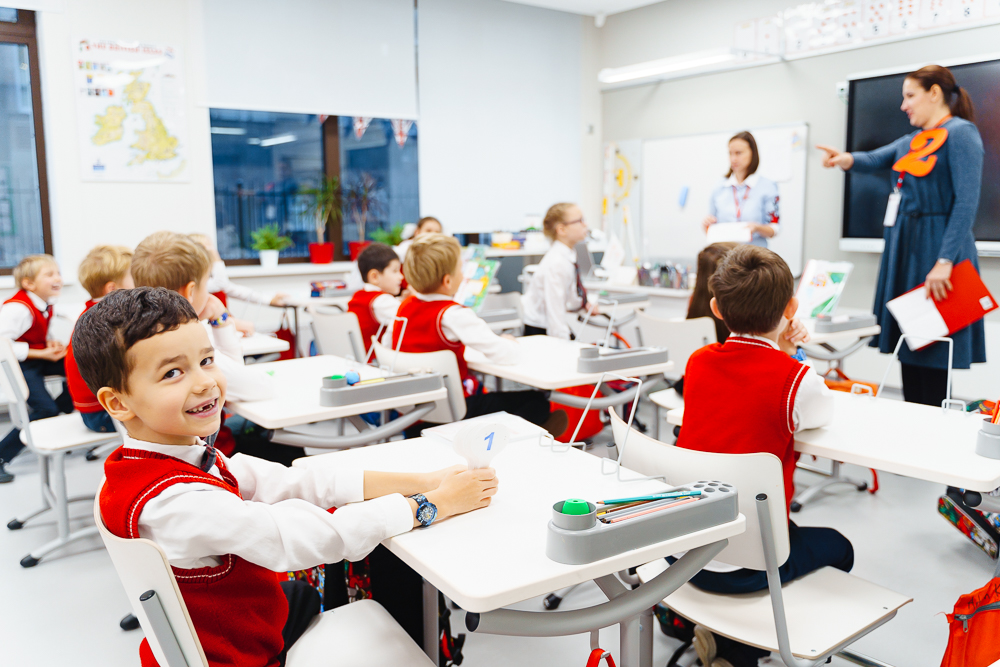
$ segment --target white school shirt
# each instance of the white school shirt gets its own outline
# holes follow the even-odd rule
[[[769,224],[776,238],[780,230],[779,191],[775,183],[755,173],[748,176],[742,183],[738,183],[734,174],[720,181],[712,192],[709,205],[709,214],[717,218],[718,223],[741,222],[760,224]],[[767,239],[754,233],[752,242],[757,245],[767,246]],[[737,202],[739,202],[739,216],[737,216]]]
[[[361,560],[383,540],[412,529],[413,511],[402,494],[393,494],[363,502],[364,471],[320,460],[306,468],[291,468],[239,453],[229,460],[219,453],[238,483],[242,497],[208,483],[174,483],[147,502],[138,519],[139,536],[157,542],[173,566],[185,569],[220,566],[222,555],[233,554],[262,567],[277,572],[303,569],[323,563]],[[124,436],[124,447],[160,453],[199,466],[205,449],[204,445],[180,446],[149,443]],[[207,472],[222,479],[217,465]],[[325,510],[335,506],[339,508],[332,515]]]
[[[230,281],[225,263],[221,260],[213,263],[211,272],[207,287],[210,293],[223,292],[229,297],[248,302],[266,305],[270,304],[273,295],[260,292],[248,287],[236,284]]]
[[[442,330],[446,339],[452,342],[459,342],[482,353],[490,362],[505,365],[513,365],[519,361],[519,347],[516,341],[501,337],[491,330],[488,324],[471,309],[464,307],[453,307],[447,309],[441,317]],[[442,294],[427,294],[415,293],[416,298],[426,302],[441,301],[452,301],[452,297]]]
[[[3,304],[0,308],[0,336],[10,339],[16,358],[20,361],[26,361],[29,348],[29,343],[16,341],[32,326],[33,316],[29,308],[22,303],[12,302]],[[42,312],[44,317],[49,318],[47,308],[49,304],[32,292],[25,290],[32,303]]]
[[[832,421],[834,406],[834,394],[826,385],[822,377],[813,370],[807,370],[803,375],[793,406],[794,432],[826,426]],[[732,333],[726,344],[739,344],[733,342],[733,338],[738,337],[766,343],[775,349],[780,349],[776,342],[762,336]],[[714,572],[732,572],[743,568],[713,560],[703,569]],[[679,558],[686,552],[682,552],[674,556]]]
[[[577,294],[576,275],[576,251],[563,243],[556,240],[545,254],[532,277],[523,301],[523,321],[528,325],[546,329],[547,335],[569,340],[571,332],[565,316],[567,312],[577,311],[584,307],[583,299]]]
[[[234,326],[213,327],[203,320],[202,322],[216,351],[215,362],[227,380],[227,399],[245,401],[264,400],[273,397],[273,381],[266,373],[251,366],[245,366],[241,341]]]
[[[380,296],[376,297],[371,303],[371,309],[377,322],[391,330],[400,302],[398,298],[383,292]],[[363,284],[363,290],[367,292],[382,292],[378,286],[367,283]]]

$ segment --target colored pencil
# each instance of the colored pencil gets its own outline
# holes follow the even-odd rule
[[[991,423],[995,424],[1000,423],[1000,399],[998,399],[997,403],[994,409],[991,421]]]
[[[612,518],[616,518],[637,512],[672,504],[680,500],[676,498],[668,498],[654,501],[645,502],[626,508],[617,508],[613,510],[609,510],[601,515],[602,520],[606,520]]]
[[[648,504],[646,501],[641,501],[632,503],[620,505],[612,505],[606,506],[601,511],[597,512],[597,516],[601,516],[607,514],[622,511],[622,510],[638,506]]]
[[[608,523],[615,523],[647,514],[686,504],[697,501],[699,498],[689,497],[684,499],[662,506],[614,518],[607,520]]]
[[[653,494],[642,496],[597,501],[598,504],[606,505],[630,503],[640,501],[649,501],[670,498],[676,498],[701,495],[702,491],[698,489],[686,490]]]

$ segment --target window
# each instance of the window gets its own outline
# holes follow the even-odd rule
[[[3,130],[0,134],[0,273],[9,274],[24,255],[51,251],[47,185],[45,179],[44,144],[42,130],[38,59],[33,12],[0,8],[0,126]]]
[[[258,255],[252,248],[252,232],[264,226],[277,224],[281,233],[290,237],[295,245],[281,253],[281,261],[308,261],[308,244],[316,241],[310,196],[298,194],[304,188],[316,187],[324,174],[340,178],[344,194],[343,225],[331,225],[326,240],[334,243],[340,257],[348,256],[348,242],[358,240],[360,224],[364,223],[366,238],[370,239],[373,231],[417,221],[419,214],[416,123],[408,121],[214,109],[210,111],[218,245],[220,256],[230,264],[256,263]]]

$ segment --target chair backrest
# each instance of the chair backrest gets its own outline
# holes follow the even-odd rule
[[[464,419],[466,408],[462,380],[454,352],[447,350],[425,353],[414,353],[398,352],[375,342],[374,346],[376,358],[380,367],[402,373],[426,369],[436,371],[443,376],[448,395],[447,401],[438,401],[434,410],[424,417],[424,421],[435,423],[447,423]]]
[[[667,347],[669,355],[674,364],[672,375],[680,377],[684,374],[687,362],[692,353],[706,345],[717,342],[717,336],[714,320],[709,317],[689,319],[666,319],[653,317],[642,311],[636,311],[636,321],[637,339],[645,346]]]
[[[100,534],[114,565],[133,610],[140,623],[150,647],[158,663],[165,667],[174,667],[175,663],[169,661],[164,648],[172,639],[160,633],[172,634],[188,667],[209,665],[165,554],[156,543],[147,539],[123,539],[112,534],[107,528],[100,513],[99,502],[101,493],[99,489],[94,505],[94,518]],[[162,628],[152,622],[139,598],[149,590],[155,591],[170,628]]]
[[[485,312],[499,310],[516,309],[520,318],[522,314],[522,307],[521,300],[523,295],[519,292],[507,292],[496,294],[488,294],[484,299],[480,312]]]
[[[11,342],[8,338],[0,338],[0,358],[4,371],[0,373],[0,388],[10,407],[9,414],[14,427],[23,430],[28,423],[27,400],[30,392],[13,349]]]
[[[371,341],[364,341],[357,317],[353,312],[343,312],[336,308],[319,306],[307,308],[312,318],[312,328],[317,351],[321,355],[332,355],[364,362]]]
[[[741,454],[724,454],[691,450],[665,444],[629,427],[613,409],[609,410],[615,442],[620,452],[619,461],[624,467],[648,476],[664,476],[670,484],[678,485],[703,480],[714,480],[729,483],[737,488],[740,511],[746,519],[746,532],[729,539],[729,545],[714,559],[735,566],[764,571],[766,567],[755,499],[758,494],[767,494],[778,562],[783,565],[789,554],[786,506],[781,461],[774,455],[767,453]]]

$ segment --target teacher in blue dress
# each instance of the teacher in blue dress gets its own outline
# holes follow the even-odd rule
[[[938,301],[948,299],[952,266],[968,259],[979,269],[973,227],[978,210],[984,154],[983,142],[975,124],[973,102],[947,68],[930,65],[908,75],[903,84],[901,109],[918,130],[871,152],[842,153],[828,146],[817,146],[826,153],[823,166],[867,172],[892,168],[896,183],[884,221],[884,246],[873,308],[883,332],[871,343],[883,353],[892,353],[900,337],[899,328],[885,303],[925,282],[928,296]],[[916,352],[903,345],[900,351],[904,400],[938,406],[946,398],[948,370],[948,345],[937,342]],[[953,368],[963,369],[986,361],[984,324],[982,320],[951,335],[954,342]]]
[[[706,233],[711,225],[719,223],[745,223],[751,234],[749,243],[767,248],[769,238],[773,238],[779,231],[779,198],[777,184],[755,173],[760,163],[756,141],[750,132],[740,132],[729,140],[730,170],[713,190],[709,205],[709,214],[702,223]]]

